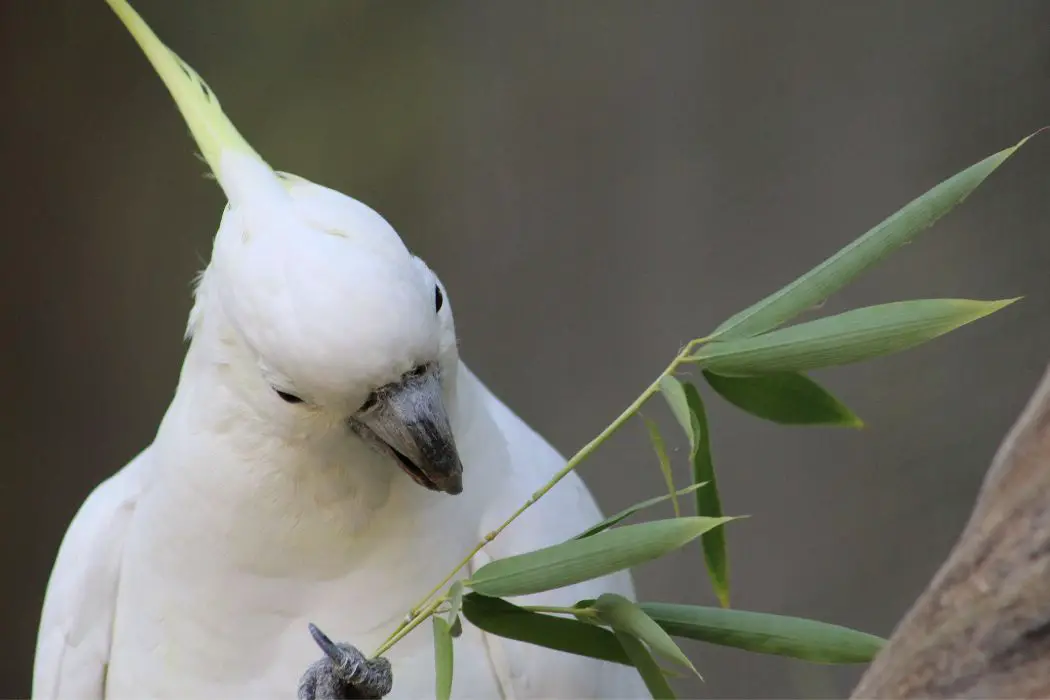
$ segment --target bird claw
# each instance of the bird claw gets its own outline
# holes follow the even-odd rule
[[[325,654],[323,658],[311,664],[301,678],[298,687],[298,700],[379,700],[389,694],[393,685],[392,671],[389,661],[384,658],[368,659],[356,648],[346,643],[335,643],[314,625],[309,623],[309,630],[314,640]]]

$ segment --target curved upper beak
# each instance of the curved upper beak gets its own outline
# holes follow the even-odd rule
[[[418,483],[429,489],[455,495],[462,492],[462,466],[444,403],[439,379],[435,371],[429,369],[421,374],[409,374],[399,382],[383,387],[377,391],[378,403],[368,414],[357,419],[396,457],[402,468]]]

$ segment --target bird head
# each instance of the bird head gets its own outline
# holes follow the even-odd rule
[[[275,172],[250,146],[224,114],[214,93],[193,69],[167,48],[125,0],[106,0],[132,34],[171,93],[205,159],[229,200],[214,242],[212,258],[199,283],[189,331],[194,336],[207,315],[222,318],[228,342],[238,348],[227,370],[238,374],[237,386],[258,416],[275,423],[274,428],[338,423],[384,453],[422,487],[451,494],[462,492],[462,469],[446,406],[447,388],[459,362],[452,313],[445,289],[424,262],[409,252],[394,229],[378,213],[351,197],[293,175]]]

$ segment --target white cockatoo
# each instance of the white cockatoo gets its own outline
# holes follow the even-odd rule
[[[307,629],[311,621],[363,650],[376,649],[426,591],[442,579],[469,550],[564,465],[564,458],[488,390],[458,357],[450,300],[442,284],[380,215],[347,195],[272,169],[238,133],[203,80],[162,43],[125,0],[107,0],[163,79],[228,200],[208,265],[200,279],[188,325],[189,344],[177,389],[152,444],[90,494],[65,534],[49,583],[39,631],[33,681],[34,698],[61,700],[116,698],[293,698],[302,673],[320,654]],[[635,669],[492,637],[467,624],[455,642],[454,698],[646,697]],[[479,554],[471,565],[564,541],[602,518],[591,494],[572,474]],[[429,625],[422,625],[385,655],[393,668],[392,698],[425,698],[434,694],[434,655]],[[634,597],[627,572],[520,600],[530,604],[566,605],[607,592]]]

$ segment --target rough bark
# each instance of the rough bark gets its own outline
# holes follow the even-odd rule
[[[1050,369],[1002,443],[985,478],[969,522],[942,567],[902,621],[854,691],[852,698],[1050,698]]]

